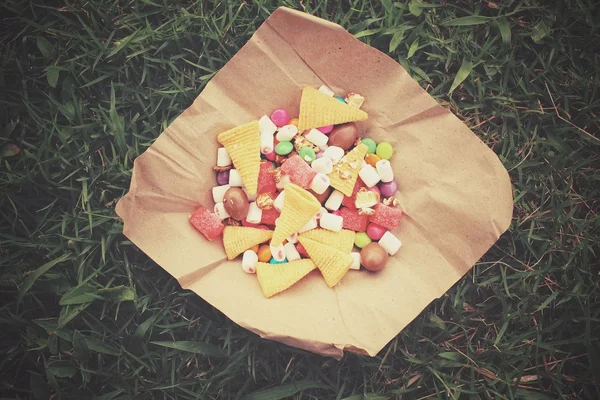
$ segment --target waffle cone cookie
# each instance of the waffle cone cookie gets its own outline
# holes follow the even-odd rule
[[[283,207],[276,227],[272,237],[271,245],[276,246],[280,245],[286,238],[295,233],[314,217],[321,207],[319,201],[308,191],[292,183],[285,185],[285,195]]]
[[[327,284],[330,288],[334,287],[343,277],[349,269],[353,262],[353,258],[348,254],[341,251],[335,248],[301,236],[298,239],[323,276]]]
[[[334,232],[323,229],[315,229],[301,234],[300,236],[306,238],[328,245],[337,249],[344,253],[350,253],[353,249],[355,237],[355,232],[343,229],[339,232]]]
[[[368,148],[365,144],[361,143],[349,152],[334,166],[334,170],[328,175],[330,179],[330,185],[341,192],[346,196],[351,197],[363,160],[367,152]]]
[[[273,231],[248,227],[236,226],[226,226],[223,232],[223,243],[228,260],[232,260],[242,253],[246,250],[258,244],[268,241],[273,236]]]
[[[233,162],[234,166],[241,176],[243,184],[249,195],[255,195],[257,192],[258,180],[260,168],[260,132],[258,120],[231,129],[218,135],[218,140],[226,149]]]
[[[285,290],[292,286],[316,268],[315,264],[309,259],[303,259],[283,264],[272,264],[259,262],[256,266],[256,270],[258,279],[265,297],[268,298]]]
[[[349,105],[325,94],[311,87],[305,87],[302,92],[299,117],[298,128],[300,132],[308,129],[357,121],[362,121],[368,118],[367,113],[355,107]]]

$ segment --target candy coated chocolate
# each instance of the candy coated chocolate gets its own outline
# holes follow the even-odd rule
[[[217,173],[217,181],[218,185],[227,185],[229,181],[229,175],[230,175],[229,171],[222,171]]]
[[[358,137],[358,128],[356,123],[352,122],[350,123],[342,124],[335,126],[329,135],[329,145],[334,146],[340,147],[346,151],[350,149],[354,144]]]
[[[361,263],[365,269],[369,270],[374,272],[379,271],[384,268],[388,260],[388,252],[381,246],[378,243],[372,242],[367,245],[363,247],[360,253],[361,259]]]
[[[243,220],[248,213],[249,207],[248,198],[245,192],[240,188],[234,187],[227,190],[224,195],[223,201],[224,207],[227,212],[233,219],[238,220]]]
[[[290,122],[290,116],[287,110],[286,110],[282,108],[281,109],[277,109],[273,111],[270,117],[270,118],[276,126],[281,127],[282,127],[286,125]]]
[[[390,182],[385,183],[381,182],[379,185],[379,189],[383,197],[388,198],[386,197],[391,197],[395,195],[398,189],[397,183],[393,180]]]

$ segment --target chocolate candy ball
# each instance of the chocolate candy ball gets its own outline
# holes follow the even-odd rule
[[[388,254],[386,250],[381,246],[377,243],[371,242],[362,249],[360,253],[361,263],[365,269],[369,270],[374,272],[379,271],[384,268],[388,260]]]
[[[335,126],[329,135],[329,140],[328,144],[331,146],[336,146],[340,147],[346,151],[350,149],[354,144],[358,137],[358,128],[356,123],[352,122]]]
[[[227,212],[233,219],[237,220],[241,220],[245,219],[248,213],[249,207],[248,198],[245,192],[240,188],[234,187],[227,190],[224,195],[223,202],[224,207]]]

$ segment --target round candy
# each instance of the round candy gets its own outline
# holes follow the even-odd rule
[[[248,250],[252,250],[254,253],[258,253],[259,247],[259,245],[256,245],[252,247]]]
[[[275,152],[279,155],[283,156],[288,154],[292,151],[294,147],[292,143],[288,141],[281,141],[283,142],[279,142],[275,148]]]
[[[329,135],[329,139],[328,144],[332,146],[342,147],[341,148],[347,151],[353,146],[356,141],[358,137],[358,128],[356,123],[353,122],[349,123],[336,125]]]
[[[361,263],[365,269],[375,272],[376,271],[380,271],[386,264],[388,260],[388,252],[381,246],[377,243],[372,242],[367,245],[362,249],[360,253],[361,259]]]
[[[362,138],[362,143],[366,145],[368,149],[367,152],[367,154],[372,154],[376,152],[377,145],[375,141],[372,139],[368,138],[364,138],[363,140]]]
[[[362,232],[357,232],[355,235],[355,244],[357,247],[362,249],[370,243],[371,243],[371,240],[367,234],[368,233]]]
[[[263,245],[261,247],[260,245],[258,252],[257,251],[259,263],[260,262],[264,262],[265,263],[269,262],[272,256],[271,253],[269,245]]]
[[[345,103],[345,100],[341,97],[336,97],[337,100],[343,103]]]
[[[217,173],[217,181],[218,185],[227,185],[229,181],[229,171],[222,171]]]
[[[274,149],[271,153],[263,155],[267,158],[267,159],[271,161],[275,161],[276,157],[276,153]]]
[[[333,129],[334,127],[334,125],[327,125],[329,126],[325,126],[317,128],[320,131],[325,134],[329,134]]]
[[[380,162],[380,157],[378,155],[374,154],[367,154],[365,157],[365,162],[373,167],[376,167],[376,164],[379,160]]]
[[[287,110],[281,108],[273,111],[270,117],[270,118],[275,125],[279,127],[283,127],[289,123],[291,118]]]
[[[290,119],[290,120],[288,124],[293,125],[297,127],[298,127],[299,121],[299,119],[297,118],[294,118]]]
[[[316,159],[316,155],[314,150],[309,147],[305,146],[301,148],[299,152],[299,156],[304,160],[310,163]]]
[[[385,183],[380,183],[379,186],[381,196],[386,197],[391,197],[395,195],[398,189],[398,186],[395,180]]]
[[[393,153],[393,148],[391,144],[387,142],[382,142],[377,145],[376,151],[376,155],[380,157],[382,159],[388,160],[392,157]]]
[[[317,159],[322,158],[324,154],[324,150],[320,150],[320,151],[316,153],[316,157]]]
[[[241,220],[245,219],[248,213],[249,207],[248,198],[245,192],[241,188],[233,187],[225,192],[223,199],[223,203],[224,207],[227,212],[233,219],[237,220]]]
[[[367,234],[372,240],[376,241],[380,240],[383,235],[385,234],[386,230],[384,227],[375,223],[370,223],[367,227]]]
[[[287,263],[287,259],[285,259],[282,261],[278,261],[273,258],[270,258],[272,259],[268,262],[271,264],[280,264]]]

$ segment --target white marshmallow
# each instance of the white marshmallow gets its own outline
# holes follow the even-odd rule
[[[334,97],[335,94],[334,93],[330,88],[324,85],[322,85],[318,90],[318,91],[331,97]]]
[[[298,132],[298,128],[294,125],[286,125],[278,129],[276,136],[277,140],[281,142],[282,141],[290,141],[295,137]]]
[[[326,157],[320,157],[322,158],[315,159],[311,164],[311,168],[317,172],[320,173],[326,174],[330,174],[333,170],[333,163],[331,159]]]
[[[290,176],[286,174],[282,174],[279,182],[276,182],[276,188],[281,189],[283,189],[287,184],[291,182]]]
[[[388,230],[381,238],[378,243],[387,251],[389,255],[393,256],[401,248],[402,244],[400,240]]]
[[[318,225],[317,222],[316,218],[313,217],[297,232],[300,233],[300,234],[313,229],[317,228]]]
[[[242,189],[246,194],[249,202],[250,201],[255,201],[257,198],[257,194],[255,193],[254,195],[250,195],[245,187],[242,187]]]
[[[215,204],[214,209],[215,214],[222,220],[230,217],[230,216],[224,207],[224,203],[223,202],[219,202]]]
[[[275,246],[270,245],[270,249],[273,259],[277,261],[281,261],[285,260],[286,256],[286,254],[285,249],[283,244],[279,244],[281,245]]]
[[[329,138],[329,137],[321,132],[317,129],[311,129],[305,136],[305,138],[317,146],[322,149],[327,145]]]
[[[372,166],[367,164],[367,165],[361,168],[359,172],[359,176],[368,188],[375,186],[380,180],[380,177],[377,172]]]
[[[318,221],[324,214],[328,214],[328,210],[323,207],[321,207],[319,211],[317,213],[315,217]]]
[[[243,185],[242,179],[240,174],[239,173],[236,169],[231,169],[229,172],[229,186],[234,187],[242,187]]]
[[[339,209],[341,205],[344,198],[344,194],[338,190],[334,190],[329,197],[325,203],[325,208],[331,211],[335,211]]]
[[[350,269],[356,270],[360,270],[361,261],[360,254],[359,252],[351,252],[350,255],[352,257],[353,261],[350,267]]]
[[[274,135],[268,132],[261,132],[260,137],[260,150],[262,154],[269,154],[273,152],[274,148]]]
[[[251,202],[249,205],[248,213],[246,217],[246,221],[250,223],[257,224],[261,223],[262,215],[262,209],[257,206],[256,202]]]
[[[280,192],[276,198],[273,203],[273,207],[277,210],[281,212],[282,208],[283,209],[285,194],[285,190],[284,190]]]
[[[394,173],[390,162],[387,160],[382,159],[377,162],[376,165],[377,172],[380,177],[381,181],[385,183],[393,181],[394,177]]]
[[[338,232],[342,230],[343,224],[343,217],[338,215],[328,213],[323,215],[320,220],[320,227],[334,232]]]
[[[294,244],[298,242],[298,233],[295,233],[291,235],[287,238],[287,240],[289,243],[294,243]]]
[[[345,153],[343,149],[341,147],[335,146],[330,146],[324,151],[323,156],[332,160],[333,164],[336,164],[341,160]]]
[[[263,133],[267,133],[273,136],[277,130],[277,127],[267,115],[263,115],[259,120],[259,127],[261,134]]]
[[[301,259],[301,257],[296,248],[294,244],[289,242],[284,245],[285,253],[286,257],[288,261],[289,262]]]
[[[311,182],[310,187],[310,189],[314,191],[315,193],[320,194],[324,193],[330,185],[330,179],[326,174],[322,173],[317,173]]]
[[[256,268],[255,268],[258,261],[258,254],[251,250],[247,250],[243,253],[242,264],[242,268],[244,272],[251,274],[256,273]]]
[[[213,199],[215,203],[223,202],[224,195],[226,191],[230,189],[230,185],[223,185],[221,186],[216,186],[212,188],[212,193]]]
[[[228,166],[232,164],[232,161],[225,147],[219,147],[217,151],[217,166],[219,167],[223,167]]]

